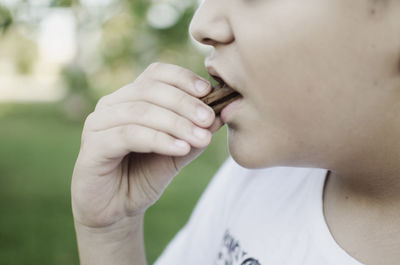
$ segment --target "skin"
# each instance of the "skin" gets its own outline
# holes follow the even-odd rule
[[[256,168],[275,166],[293,166],[326,168],[333,171],[325,186],[324,207],[327,222],[337,242],[354,257],[366,264],[397,264],[400,259],[400,143],[400,2],[396,1],[332,0],[278,1],[204,1],[192,21],[191,32],[197,41],[215,47],[206,62],[207,66],[217,69],[225,80],[243,94],[243,101],[229,114],[227,122],[230,154],[243,167]]]
[[[221,120],[215,117],[213,110],[199,99],[211,90],[211,84],[190,71],[178,66],[161,63],[153,63],[132,83],[101,99],[97,105],[95,111],[88,116],[83,129],[81,146],[72,177],[71,192],[72,205],[81,265],[100,264],[146,264],[143,239],[143,219],[146,209],[157,201],[166,187],[185,165],[197,157],[210,143],[212,134],[222,126]],[[203,85],[202,90],[198,90],[199,80]]]
[[[214,48],[204,63],[207,68],[217,70],[220,76],[243,95],[243,100],[226,115],[230,154],[240,165],[250,168],[258,168],[276,166],[293,166],[327,168],[332,171],[325,185],[324,206],[326,220],[337,242],[355,258],[366,264],[397,264],[400,259],[400,194],[400,103],[400,1],[336,0],[271,0],[205,0],[196,12],[189,31],[196,40]],[[210,84],[201,92],[196,90],[195,83],[202,78],[182,67],[159,63],[151,65],[132,83],[103,98],[85,123],[80,151],[74,170],[71,187],[73,211],[80,255],[81,264],[146,264],[143,244],[142,225],[144,213],[149,206],[155,203],[173,177],[209,145],[213,133],[223,124],[199,98],[207,94],[210,89]],[[209,114],[200,120],[196,115],[198,106],[204,107]],[[194,137],[194,126],[205,132],[203,138]],[[182,140],[180,148],[175,145],[174,140]]]

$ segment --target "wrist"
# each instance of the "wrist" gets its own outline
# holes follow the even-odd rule
[[[123,242],[129,240],[133,236],[142,232],[143,223],[144,215],[138,215],[140,216],[126,217],[108,226],[104,227],[90,227],[81,223],[74,219],[76,233],[77,235],[78,241],[81,239],[89,240],[97,243],[112,244],[119,242]]]
[[[75,224],[80,260],[82,265],[101,265],[109,264],[124,265],[137,264],[143,265],[147,264],[145,254],[143,236],[143,216],[136,216],[134,217],[128,217],[112,225],[105,227],[90,227],[83,225],[76,221]]]

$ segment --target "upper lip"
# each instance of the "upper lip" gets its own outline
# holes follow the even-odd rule
[[[229,87],[236,91],[238,90],[233,86],[225,79],[221,76],[217,70],[211,64],[207,64],[207,61],[206,63],[206,68],[211,77],[215,79],[216,81],[222,85],[222,84],[226,84]]]

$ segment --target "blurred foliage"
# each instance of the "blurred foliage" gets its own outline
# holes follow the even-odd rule
[[[6,30],[10,27],[13,21],[12,16],[9,10],[5,7],[1,5],[0,6],[0,34],[4,34]]]
[[[65,81],[68,92],[67,96],[64,99],[62,105],[65,113],[69,119],[74,120],[82,120],[85,118],[86,114],[90,112],[96,103],[96,98],[92,90],[86,72],[80,67],[72,64],[64,67],[61,73],[62,77]]]
[[[133,1],[128,1],[126,2],[128,5],[130,9],[129,9],[133,16],[134,16],[140,20],[144,20],[145,18],[146,13],[150,5],[150,2],[152,1],[144,0],[137,0]]]
[[[7,37],[0,38],[0,58],[3,57],[8,56],[12,57],[14,62],[14,66],[17,72],[22,75],[27,75],[32,73],[35,62],[38,57],[38,50],[37,43],[31,39],[24,35],[19,31],[15,30],[11,30],[7,33]]]
[[[49,2],[49,6],[40,6],[40,12],[36,12],[38,5],[31,5],[35,1],[20,0],[8,9],[0,9],[0,13],[4,14],[0,20],[3,26],[3,31],[7,30],[24,37],[24,40],[11,39],[11,43],[17,44],[12,49],[16,50],[14,57],[15,68],[22,74],[28,74],[32,72],[38,58],[35,45],[32,41],[34,35],[38,33],[41,23],[52,10],[71,10],[76,22],[77,49],[75,57],[60,70],[60,77],[63,81],[67,92],[65,102],[71,101],[68,97],[84,97],[80,102],[87,105],[82,108],[82,114],[73,115],[76,119],[82,119],[93,109],[95,101],[105,94],[110,93],[132,81],[151,63],[155,61],[161,61],[184,66],[204,76],[208,76],[202,64],[203,57],[190,41],[188,27],[198,2],[194,0],[179,1],[175,0],[156,1],[140,0],[131,1],[127,0],[110,0],[106,6],[90,6],[78,0],[53,0]],[[148,10],[159,3],[168,4],[178,12],[178,16],[175,22],[164,28],[156,28],[148,22]],[[12,38],[2,35],[0,39],[0,45]],[[85,43],[93,43],[89,46]]]
[[[64,78],[71,93],[82,93],[86,95],[88,97],[90,97],[90,85],[86,74],[84,70],[78,66],[74,65],[68,65],[63,68],[62,75]]]
[[[70,7],[74,5],[78,5],[79,4],[79,0],[52,0],[50,6],[53,7]]]
[[[35,60],[37,58],[38,54],[37,50],[37,46],[35,42],[20,35],[21,36],[18,36],[19,41],[17,42],[16,49],[16,54],[15,58],[17,71],[21,74],[24,75],[30,74],[32,72]]]

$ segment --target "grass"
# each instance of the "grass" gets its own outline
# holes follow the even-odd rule
[[[0,110],[0,264],[43,264],[59,264],[66,265],[79,263],[78,258],[70,204],[70,179],[76,157],[78,153],[82,124],[67,120],[56,104],[39,104],[19,105],[1,104]],[[175,234],[186,222],[197,200],[213,175],[227,156],[225,134],[225,127],[215,135],[212,145],[202,155],[183,170],[172,182],[160,200],[148,210],[145,219],[145,235],[146,247],[149,264],[152,264]]]

